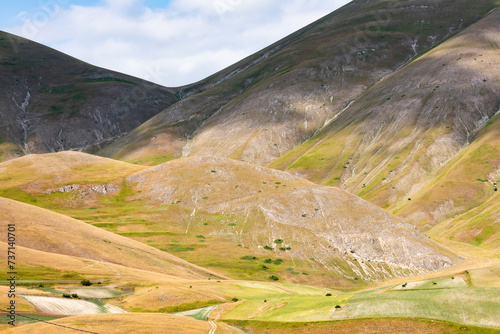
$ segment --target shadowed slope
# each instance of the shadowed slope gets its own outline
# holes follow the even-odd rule
[[[0,85],[2,92],[0,99],[0,161],[23,154],[51,152],[72,149],[94,150],[126,133],[167,107],[178,101],[172,90],[136,78],[93,66],[39,44],[4,32],[0,32]]]

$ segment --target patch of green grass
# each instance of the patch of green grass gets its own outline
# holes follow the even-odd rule
[[[79,274],[75,272],[67,271],[59,271],[59,270],[44,266],[38,266],[26,264],[19,263],[16,267],[16,271],[17,273],[16,277],[18,281],[29,280],[79,280],[85,278]],[[4,284],[3,282],[0,284]]]
[[[101,78],[98,78],[94,79],[90,78],[84,79],[83,82],[88,83],[92,83],[111,82],[117,82],[129,84],[135,86],[137,86],[137,84],[133,82],[126,80],[117,78],[109,77],[105,77]]]

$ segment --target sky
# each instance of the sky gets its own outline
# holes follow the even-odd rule
[[[0,29],[41,43],[91,64],[142,78],[166,86],[174,87],[196,82],[256,52],[346,4],[349,0],[136,0],[19,0],[1,2],[0,7]]]

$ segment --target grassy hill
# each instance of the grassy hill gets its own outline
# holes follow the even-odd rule
[[[355,285],[359,282],[423,273],[452,265],[458,260],[453,254],[433,242],[416,229],[373,205],[339,189],[317,185],[289,174],[229,159],[196,157],[172,161],[149,169],[74,152],[29,156],[0,164],[2,184],[0,195],[47,208],[180,256],[191,262],[236,278],[269,280],[274,279],[299,283],[315,281],[319,284]],[[49,166],[60,166],[61,173],[56,175]],[[107,252],[111,260],[120,254]],[[85,166],[85,161],[93,165],[92,170]],[[34,173],[37,167],[44,171]],[[44,177],[30,178],[33,174]]]
[[[129,267],[158,272],[180,278],[199,278],[215,276],[213,273],[190,264],[169,254],[143,244],[89,225],[79,221],[39,208],[3,198],[0,198],[0,220],[4,226],[11,224],[16,224],[16,245],[46,252],[72,256],[97,261],[119,264]]]
[[[0,85],[2,92],[0,99],[0,161],[30,153],[42,153],[73,149],[96,150],[133,129],[167,107],[178,101],[173,90],[139,79],[90,65],[49,48],[39,44],[4,32],[0,32]]]

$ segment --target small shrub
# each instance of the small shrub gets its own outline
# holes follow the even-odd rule
[[[269,246],[268,247],[267,245],[263,247],[264,249],[269,250],[273,250],[273,248]]]
[[[69,294],[64,293],[63,296],[65,298],[71,298],[71,295]]]
[[[279,279],[277,276],[273,275],[268,277],[270,278],[269,279],[273,280],[274,281],[278,281]]]
[[[405,283],[401,285],[403,286],[401,287],[405,288],[407,285],[407,283]]]
[[[270,268],[266,267],[268,266],[262,265],[260,267],[261,270],[267,270]]]
[[[331,293],[327,293],[326,296],[328,296],[328,297],[333,295]]]
[[[81,281],[81,285],[86,286],[90,286],[93,284],[88,280],[85,279]]]
[[[207,200],[209,198],[206,196],[201,198],[204,200]]]
[[[232,302],[237,302],[240,300],[237,298],[232,298]]]
[[[78,298],[78,294],[74,293],[76,294],[72,294],[71,297],[74,298]]]
[[[206,238],[202,235],[197,235],[196,238],[203,239],[204,239]]]
[[[283,243],[283,240],[281,239],[277,239],[273,241],[275,242],[273,243],[279,244]]]
[[[282,251],[286,251],[286,248],[282,247],[280,247],[279,250]]]
[[[269,259],[266,259],[262,262],[267,263],[272,263],[272,259],[268,258]]]
[[[277,259],[273,261],[273,264],[278,265],[279,265],[284,261],[281,259]]]
[[[245,260],[251,260],[249,261],[254,260],[258,260],[258,258],[254,256],[242,256],[244,257],[240,257],[240,259]]]
[[[335,309],[339,309],[342,307],[340,305],[336,305],[335,308]]]

